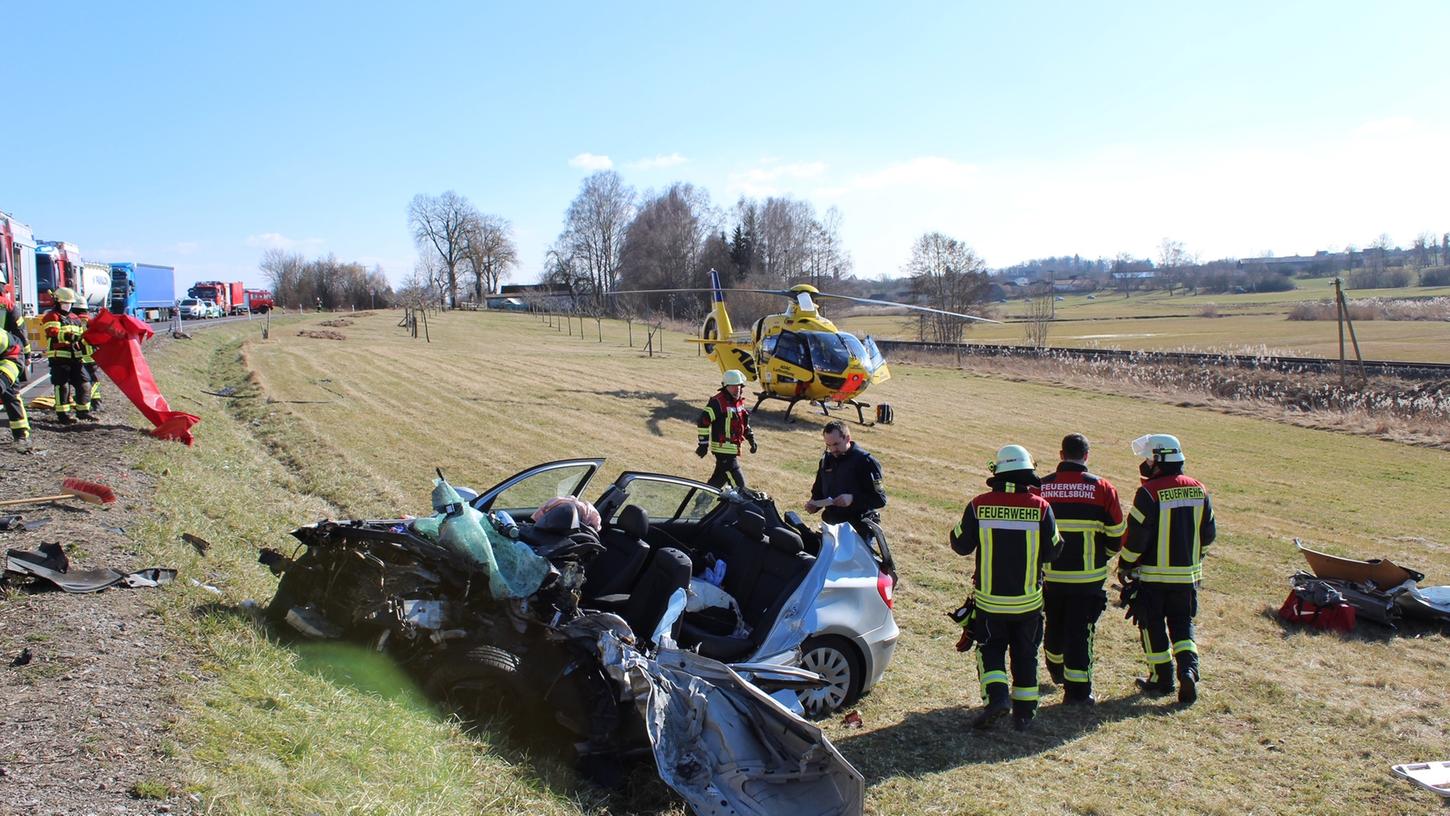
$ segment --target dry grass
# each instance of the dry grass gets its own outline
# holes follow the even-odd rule
[[[1287,630],[1266,613],[1282,601],[1297,558],[1289,542],[1296,536],[1327,551],[1393,559],[1424,571],[1432,584],[1450,582],[1450,453],[1179,405],[1182,400],[1136,390],[1129,396],[897,363],[893,380],[871,396],[895,404],[899,424],[855,433],[884,463],[891,502],[884,516],[905,582],[896,597],[901,646],[885,680],[860,706],[866,727],[856,732],[830,722],[826,729],[867,778],[871,813],[1403,813],[1431,811],[1435,798],[1388,775],[1395,762],[1441,759],[1450,731],[1450,662],[1442,635],[1397,639],[1371,628],[1350,639]],[[237,476],[255,481],[263,509],[237,525],[208,511],[199,534],[246,549],[339,506],[358,515],[426,509],[433,467],[480,489],[535,461],[588,454],[610,457],[603,480],[628,467],[706,476],[706,466],[693,457],[693,418],[717,381],[717,371],[672,333],[660,358],[626,348],[624,324],[604,323],[604,343],[559,332],[526,315],[457,313],[429,318],[433,344],[407,338],[393,314],[359,316],[344,342],[323,343],[275,332],[269,342],[249,338],[243,352],[259,393],[247,409],[227,408],[198,389],[247,381],[221,346],[207,359],[206,343],[180,344],[162,368],[176,388],[208,407],[197,450],[168,449],[169,468],[186,472],[189,488],[168,495],[182,525],[211,503],[204,490]],[[1141,670],[1135,631],[1110,611],[1099,628],[1098,709],[1066,711],[1049,696],[1036,733],[977,735],[965,727],[976,699],[974,670],[951,646],[956,636],[942,614],[961,598],[970,562],[952,556],[944,541],[965,500],[983,487],[986,459],[1001,443],[1020,442],[1046,461],[1069,430],[1094,441],[1094,466],[1130,494],[1137,473],[1127,442],[1144,432],[1172,431],[1185,440],[1192,472],[1213,490],[1222,534],[1209,561],[1200,622],[1205,678],[1201,703],[1185,712],[1132,695],[1131,678]],[[784,426],[773,408],[757,420],[761,452],[743,463],[751,481],[798,509],[819,452],[820,416]],[[475,803],[509,790],[488,812],[517,813],[584,807],[564,789],[527,780],[551,777],[546,765],[500,761],[474,777],[465,765],[450,777]],[[274,652],[245,641],[215,648],[218,673],[198,700],[222,699],[227,717],[261,728],[260,706],[229,675],[249,672],[248,661],[277,662]],[[245,790],[268,764],[291,762],[284,745],[243,732],[249,762],[237,770],[193,750],[194,761],[215,789]],[[332,681],[309,682],[307,723],[352,710],[358,691]],[[372,787],[371,812],[404,812],[419,806],[401,798],[412,754],[385,755],[397,786]],[[369,737],[341,726],[312,736],[343,756],[360,751]],[[344,812],[347,801],[293,798],[268,802],[273,812]],[[417,732],[420,751],[466,751],[465,737],[445,729]],[[220,568],[260,597],[270,579],[240,557]],[[280,683],[295,682],[296,672],[282,661]],[[219,802],[219,812],[254,812],[251,808]],[[478,749],[486,761],[498,755],[485,742]],[[214,368],[224,382],[200,382]]]

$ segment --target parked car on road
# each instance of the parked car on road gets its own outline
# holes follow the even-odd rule
[[[214,301],[202,299],[202,303],[204,304],[206,311],[205,317],[210,318],[219,318],[225,316],[225,314],[219,305]]]
[[[202,300],[193,298],[187,298],[181,300],[178,305],[180,316],[184,319],[201,319],[209,317],[209,311]]]

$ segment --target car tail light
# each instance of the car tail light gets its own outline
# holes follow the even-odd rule
[[[877,586],[878,592],[889,609],[894,609],[894,579],[888,574],[881,571],[878,575]]]

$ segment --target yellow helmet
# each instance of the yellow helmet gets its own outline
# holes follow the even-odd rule
[[[77,299],[75,292],[71,289],[66,287],[61,287],[53,290],[53,297],[57,303],[75,303]]]
[[[745,375],[741,371],[734,369],[724,371],[722,379],[722,386],[746,385],[746,380]]]

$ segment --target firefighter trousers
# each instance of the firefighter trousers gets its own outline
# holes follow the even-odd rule
[[[982,695],[989,703],[1011,698],[1014,717],[1031,717],[1036,710],[1039,694],[1037,679],[1038,655],[1043,635],[1043,615],[1041,611],[1013,614],[986,613],[978,608],[973,621],[973,632],[977,642],[977,665]],[[1009,687],[1008,661],[1009,651],[1011,670]]]
[[[7,360],[0,360],[0,401],[3,405],[12,437],[19,438],[28,435],[30,426],[23,399],[20,394],[19,379],[20,371],[18,362]]]
[[[69,416],[73,411],[88,415],[90,408],[90,387],[87,381],[83,364],[78,359],[55,357],[50,359],[50,376],[54,390],[55,410],[58,417]]]
[[[739,466],[737,455],[715,453],[715,469],[707,483],[713,487],[722,488],[726,486],[727,480],[733,482],[733,486],[737,488],[745,488],[746,480]]]
[[[1092,693],[1092,677],[1096,623],[1106,607],[1107,595],[1101,585],[1065,584],[1047,582],[1044,586],[1044,613],[1045,621],[1043,650],[1050,674],[1063,684],[1065,700],[1084,699]]]
[[[1177,661],[1177,676],[1180,678],[1190,673],[1194,680],[1198,679],[1198,652],[1195,640],[1194,618],[1197,612],[1196,586],[1189,584],[1170,584],[1142,582],[1134,606],[1146,659],[1149,665],[1148,681],[1164,689],[1171,689],[1174,683],[1173,662]]]

